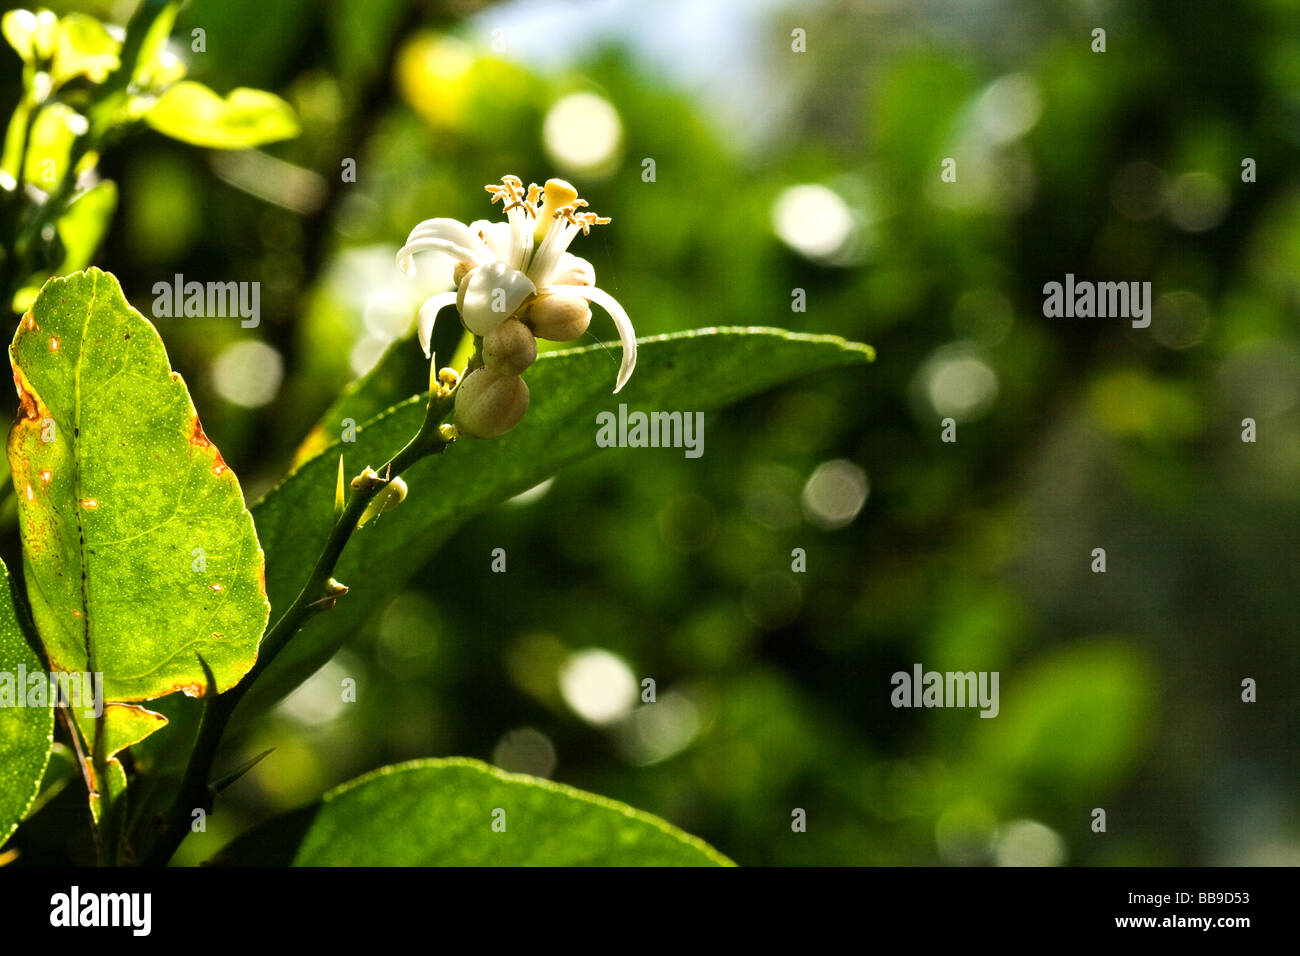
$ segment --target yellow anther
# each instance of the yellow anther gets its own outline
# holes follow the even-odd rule
[[[576,215],[576,224],[579,225],[585,235],[589,234],[590,227],[594,225],[607,224],[611,221],[609,217],[601,217],[593,213],[581,213]]]
[[[448,367],[444,367],[438,373],[438,380],[443,384],[449,387],[454,387],[457,383],[459,379],[459,374],[455,369]]]
[[[485,190],[489,192],[492,197],[492,203],[501,200],[505,209],[509,209],[517,205],[522,205],[523,199],[521,192],[523,185],[520,179],[512,175],[502,177],[502,185],[485,185]]]

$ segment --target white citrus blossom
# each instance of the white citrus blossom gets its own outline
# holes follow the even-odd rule
[[[419,252],[433,252],[451,257],[456,263],[457,289],[433,295],[421,306],[418,323],[419,341],[427,356],[432,357],[430,344],[436,315],[445,306],[456,304],[466,329],[481,337],[548,295],[576,296],[602,307],[611,317],[619,334],[623,355],[614,393],[620,391],[632,374],[636,363],[636,335],[627,313],[611,295],[595,287],[594,269],[589,262],[566,251],[579,230],[586,235],[593,226],[610,220],[582,210],[587,204],[570,183],[557,179],[548,180],[544,188],[532,183],[525,191],[521,179],[506,175],[500,185],[487,185],[493,203],[502,201],[507,221],[478,220],[468,225],[449,218],[428,219],[415,227],[396,257],[399,267],[408,275],[416,274],[412,256]]]

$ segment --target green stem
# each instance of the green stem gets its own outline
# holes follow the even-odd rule
[[[341,516],[337,520],[306,583],[290,606],[265,635],[260,645],[257,663],[238,684],[208,701],[204,709],[193,748],[178,794],[166,816],[159,837],[141,861],[146,866],[165,866],[189,832],[189,818],[194,808],[211,809],[212,799],[209,783],[222,736],[243,695],[313,614],[319,612],[334,570],[367,505],[384,485],[383,481],[354,490]],[[448,444],[441,436],[437,427],[452,409],[453,397],[432,399],[423,425],[414,438],[377,471],[381,478],[392,479],[421,459],[442,453]]]

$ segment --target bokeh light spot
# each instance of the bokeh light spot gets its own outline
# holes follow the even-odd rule
[[[1179,176],[1170,187],[1166,198],[1168,216],[1175,225],[1188,232],[1203,232],[1218,226],[1226,216],[1230,200],[1227,189],[1217,177],[1205,172],[1193,172]]]
[[[542,132],[543,143],[549,157],[561,167],[576,174],[596,176],[610,172],[617,161],[623,135],[623,127],[617,111],[607,100],[595,94],[583,92],[567,95],[555,103],[546,115]]]
[[[599,649],[588,649],[572,653],[560,669],[559,682],[564,700],[578,716],[592,724],[603,725],[617,721],[629,712],[637,700],[638,683],[626,662],[615,654]]]
[[[1011,823],[1001,830],[996,838],[995,853],[997,865],[1015,867],[1032,867],[1060,866],[1066,861],[1067,849],[1064,840],[1055,831],[1041,823],[1031,820],[1019,820]]]
[[[236,343],[225,348],[215,359],[212,370],[214,389],[227,401],[248,408],[262,407],[274,400],[279,391],[283,378],[283,362],[279,352],[271,346],[259,341]]]
[[[832,259],[850,244],[854,227],[853,214],[843,199],[833,191],[821,185],[805,184],[787,188],[777,197],[772,210],[773,226],[778,236],[795,251],[811,259],[820,260]]]
[[[837,459],[820,464],[804,485],[801,499],[805,516],[810,523],[824,530],[835,530],[851,523],[864,505],[869,493],[869,483],[866,471],[852,461]]]
[[[529,774],[538,777],[549,777],[553,774],[557,760],[556,750],[550,738],[535,728],[525,727],[508,731],[498,741],[492,755],[492,764],[508,772]]]

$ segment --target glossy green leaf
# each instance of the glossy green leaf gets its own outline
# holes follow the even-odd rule
[[[43,666],[26,641],[18,622],[8,569],[0,562],[0,847],[8,839],[37,795],[51,751],[54,715],[47,693],[37,706],[28,706],[27,678],[46,679]]]
[[[8,452],[18,503],[28,592],[36,627],[54,670],[102,672],[107,701],[145,701],[178,691],[200,694],[207,684],[197,654],[208,660],[222,690],[239,681],[252,665],[269,610],[263,586],[263,556],[237,480],[203,431],[182,379],[170,369],[163,343],[152,325],[128,305],[114,276],[93,269],[49,281],[17,330],[9,351],[20,396],[19,417],[9,437]]]
[[[457,524],[481,510],[532,487],[565,466],[598,452],[596,414],[627,404],[630,410],[708,412],[776,385],[842,366],[863,366],[873,358],[871,349],[834,336],[803,335],[768,328],[725,328],[641,339],[636,374],[618,397],[611,394],[619,359],[617,350],[599,346],[547,353],[524,375],[531,391],[531,406],[522,424],[498,440],[459,440],[444,455],[418,463],[404,474],[410,493],[400,508],[371,522],[353,536],[334,575],[352,590],[334,609],[311,620],[249,691],[249,701],[268,703],[288,692],[325,662],[367,615],[405,583]],[[422,395],[403,402],[358,429],[355,444],[338,442],[302,466],[255,507],[254,512],[266,554],[270,597],[277,614],[287,608],[301,588],[332,525],[339,453],[343,453],[349,478],[367,465],[380,466],[419,429],[427,402]],[[682,455],[678,449],[641,449],[620,452],[629,455]],[[363,392],[353,396],[362,407],[370,398]]]
[[[271,93],[247,88],[236,88],[224,99],[208,87],[194,81],[182,81],[170,87],[145,116],[147,123],[160,133],[194,145],[223,149],[245,149],[297,136],[300,128],[296,115],[288,103]]]
[[[353,866],[709,866],[732,864],[713,848],[656,817],[612,800],[538,778],[507,773],[471,759],[424,760],[384,768],[338,787],[315,804],[266,823],[230,844],[215,861],[243,865]]]
[[[136,744],[168,724],[167,717],[135,704],[108,702],[102,709],[102,728],[98,731],[105,737],[101,745],[105,759],[111,758],[127,748]],[[74,716],[86,742],[95,740],[96,729],[94,713],[81,708],[72,708]]]

